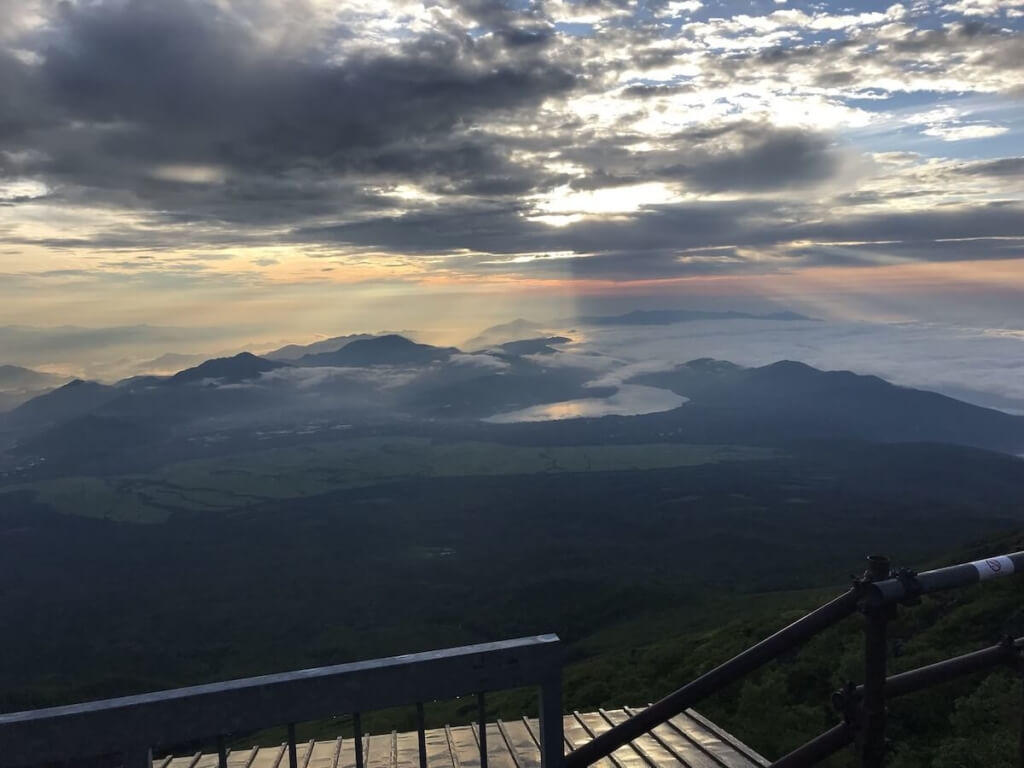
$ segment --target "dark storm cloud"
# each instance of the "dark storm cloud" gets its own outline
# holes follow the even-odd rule
[[[843,241],[890,240],[928,242],[972,238],[1024,237],[1024,206],[1019,201],[965,207],[953,206],[931,210],[854,216],[808,225],[797,225],[782,231],[791,231],[794,236],[790,239],[806,239]],[[963,247],[960,258],[971,258],[971,247]],[[985,245],[979,244],[976,250],[985,251]]]
[[[350,245],[412,253],[441,254],[466,248],[484,255],[445,259],[447,267],[496,272],[567,275],[599,279],[644,279],[756,271],[767,272],[799,266],[872,265],[900,260],[955,260],[1020,258],[1024,241],[997,239],[1024,237],[1024,206],[997,204],[961,209],[856,216],[834,222],[800,223],[814,218],[811,210],[778,201],[737,201],[651,207],[631,216],[587,219],[554,229],[510,211],[454,208],[300,232],[296,236],[300,241],[321,242],[326,239]],[[739,249],[754,249],[772,255],[753,267]],[[582,258],[544,258],[543,253],[577,252]],[[510,260],[519,253],[534,253],[540,256],[527,262]],[[794,248],[792,242],[809,243]]]
[[[1024,177],[1024,157],[1010,157],[968,164],[955,169],[957,173],[974,176],[1009,177]]]
[[[173,3],[144,1],[62,6],[41,66],[31,66],[7,54],[0,61],[0,83],[6,96],[0,107],[0,134],[9,150],[33,150],[16,161],[6,154],[1,172],[43,177],[55,186],[108,190],[121,206],[131,197],[186,206],[191,195],[202,213],[232,219],[266,215],[231,179],[248,189],[253,182],[297,213],[300,206],[312,214],[348,202],[338,179],[376,177],[387,179],[483,177],[517,192],[530,187],[511,162],[482,138],[449,140],[449,136],[477,119],[527,107],[575,85],[568,70],[535,55],[498,59],[494,47],[466,36],[435,33],[414,37],[389,50],[355,53],[336,63],[324,52],[304,51],[302,56],[284,56],[261,45],[249,28],[211,4],[194,0]],[[198,166],[218,168],[229,178],[226,184],[169,183],[157,175],[162,166]],[[250,212],[233,215],[222,208],[245,208]]]
[[[376,219],[334,227],[299,230],[295,236],[298,241],[319,242],[330,240],[351,245],[414,253],[435,254],[465,249],[488,254],[540,253],[546,251],[575,251],[581,253],[632,251],[664,251],[718,244],[743,228],[745,219],[778,212],[776,205],[744,201],[732,203],[710,203],[652,208],[630,217],[588,219],[555,228],[524,217],[526,211],[452,206],[431,211]]]
[[[803,186],[827,181],[839,171],[842,155],[827,136],[808,131],[775,127],[769,124],[746,122],[706,127],[681,133],[655,150],[633,151],[617,141],[597,142],[566,152],[567,156],[594,170],[590,174],[571,181],[575,189],[594,189],[606,186],[619,186],[653,180],[682,181],[689,187],[710,192],[737,190],[753,191]]]
[[[664,169],[660,175],[669,176],[677,175],[684,180],[692,181],[699,188],[711,191],[719,191],[741,189],[756,190],[803,185],[824,181],[835,175],[840,165],[840,155],[825,136],[794,129],[775,130],[767,126],[746,126],[739,129],[743,136],[742,145],[736,150],[713,153],[693,165],[684,163]]]
[[[625,88],[622,92],[624,96],[634,98],[646,99],[655,97],[668,96],[680,93],[690,93],[697,89],[693,84],[685,83],[680,84],[662,85],[653,85],[645,84],[632,86]]]

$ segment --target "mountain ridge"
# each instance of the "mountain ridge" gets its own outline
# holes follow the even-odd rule
[[[702,359],[676,366],[668,371],[643,374],[630,380],[635,383],[664,387],[690,400],[681,409],[701,409],[736,422],[744,418],[764,428],[775,427],[780,434],[795,433],[810,425],[832,429],[846,437],[887,442],[939,442],[993,449],[1015,454],[1024,452],[1024,417],[971,404],[936,392],[894,384],[878,376],[859,374],[847,370],[825,371],[798,361],[785,360],[758,367],[742,367],[722,361]]]
[[[446,359],[460,351],[452,346],[447,348],[418,343],[398,334],[387,334],[366,339],[359,339],[346,344],[335,352],[306,355],[293,362],[298,366],[321,367],[364,367],[369,366],[422,364]]]
[[[286,363],[269,360],[255,355],[249,352],[243,352],[231,357],[213,358],[191,368],[180,371],[169,378],[165,383],[170,384],[192,383],[207,380],[216,380],[234,383],[257,378],[260,374],[290,366]]]

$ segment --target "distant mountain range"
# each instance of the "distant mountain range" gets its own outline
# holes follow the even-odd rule
[[[762,367],[746,368],[723,361],[704,359],[692,361],[665,372],[644,374],[632,380],[636,383],[665,388],[690,399],[677,413],[680,425],[720,432],[723,437],[741,435],[759,442],[792,439],[858,439],[887,442],[932,442],[949,443],[1024,454],[1024,417],[973,405],[933,392],[897,386],[875,376],[860,375],[847,371],[822,371],[800,362],[782,361]]]
[[[14,365],[0,365],[0,412],[8,411],[25,402],[67,382],[69,377],[45,373]]]
[[[60,376],[55,374],[45,373],[14,365],[0,365],[0,391],[13,391],[38,390],[58,386],[67,381],[67,377]]]
[[[568,337],[537,337],[508,342],[480,353],[465,354],[454,348],[420,344],[395,334],[352,340],[333,352],[306,355],[292,362],[277,361],[247,353],[209,360],[169,377],[136,377],[111,386],[79,380],[32,399],[0,417],[0,430],[24,453],[91,460],[116,450],[225,429],[258,430],[263,424],[287,431],[287,426],[319,419],[358,425],[449,424],[452,430],[472,429],[476,435],[546,444],[584,444],[674,442],[785,446],[794,442],[844,440],[956,444],[1024,455],[1024,418],[962,402],[936,393],[893,385],[881,378],[844,371],[824,371],[790,360],[752,369],[713,359],[694,360],[665,371],[638,375],[622,384],[596,384],[594,369],[575,365],[572,356],[558,353]],[[681,407],[657,413],[524,424],[484,424],[480,420],[534,406],[607,398],[636,385],[666,389],[688,399]]]

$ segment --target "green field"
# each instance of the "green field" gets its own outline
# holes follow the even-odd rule
[[[535,447],[479,442],[439,442],[424,438],[366,438],[287,447],[168,465],[149,475],[62,478],[33,486],[38,500],[64,513],[136,522],[162,522],[176,509],[213,512],[238,508],[263,501],[297,498],[409,478],[660,469],[732,461],[764,460],[779,455],[773,450],[754,447],[719,445],[661,444]]]

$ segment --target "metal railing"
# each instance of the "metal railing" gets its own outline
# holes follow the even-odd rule
[[[540,694],[540,747],[542,768],[585,768],[858,611],[865,616],[864,683],[837,692],[832,699],[844,718],[841,723],[772,764],[776,768],[806,768],[857,740],[863,768],[880,768],[885,763],[886,700],[999,665],[1020,665],[1024,639],[1006,639],[998,645],[914,670],[887,677],[887,627],[899,604],[910,605],[926,594],[970,585],[992,578],[1024,571],[1024,551],[925,572],[892,571],[887,558],[871,556],[867,572],[846,592],[564,756],[561,698],[561,646],[556,635],[549,635],[373,660],[0,716],[0,768],[12,768],[120,753],[124,768],[152,768],[152,751],[203,738],[217,738],[220,768],[226,768],[225,737],[288,724],[290,768],[297,768],[294,723],[351,713],[356,734],[362,737],[361,712],[417,703],[420,768],[426,768],[423,702],[476,694],[479,711],[480,766],[487,768],[485,692],[536,685]],[[363,768],[362,738],[354,739],[356,768]]]
[[[217,739],[220,768],[227,768],[226,737],[288,724],[289,768],[297,768],[295,724],[343,714],[353,715],[356,768],[363,768],[361,713],[416,703],[420,768],[426,768],[425,729],[423,703],[475,694],[479,715],[480,766],[487,768],[486,692],[533,686],[539,687],[540,752],[542,768],[561,768],[564,759],[561,681],[561,643],[556,635],[539,636],[283,673],[60,707],[0,715],[0,767],[9,768],[121,754],[123,768],[151,768],[153,750],[168,749],[201,739]]]
[[[846,592],[679,689],[565,756],[566,768],[585,768],[677,715],[858,611],[865,615],[864,684],[848,687],[834,696],[834,703],[843,715],[843,722],[772,764],[774,768],[804,768],[814,765],[857,740],[863,768],[882,768],[886,752],[886,699],[923,689],[954,678],[1004,664],[1018,664],[1024,639],[1007,639],[997,646],[887,678],[887,627],[899,603],[907,605],[917,602],[921,595],[967,586],[989,579],[1024,571],[1024,552],[1019,552],[920,573],[904,570],[893,572],[886,557],[871,556],[867,572]],[[1024,740],[1020,765],[1024,766]]]

